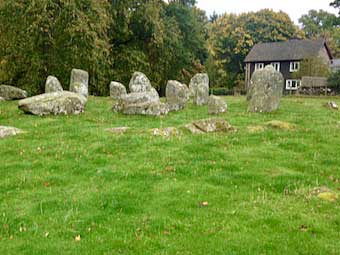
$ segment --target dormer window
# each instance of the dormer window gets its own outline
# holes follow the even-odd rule
[[[255,71],[264,69],[264,63],[256,63],[255,66]]]
[[[290,62],[290,72],[298,72],[300,68],[300,62]]]

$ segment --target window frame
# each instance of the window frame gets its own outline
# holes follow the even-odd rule
[[[287,90],[294,91],[298,90],[301,85],[301,80],[297,79],[287,79],[286,82],[285,89]],[[295,86],[292,85],[295,83]]]
[[[255,63],[255,71],[259,70],[263,70],[265,66],[264,63]]]
[[[281,68],[281,63],[279,62],[273,62],[272,61],[271,66],[273,66],[275,70],[280,72]]]
[[[300,69],[300,62],[298,61],[293,61],[291,62],[290,63],[290,72],[292,73],[294,72],[298,72]]]

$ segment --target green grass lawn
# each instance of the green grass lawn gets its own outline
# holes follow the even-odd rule
[[[226,97],[230,112],[220,116],[237,128],[238,133],[193,135],[186,132],[177,137],[167,138],[151,136],[148,130],[152,128],[169,127],[179,127],[198,119],[208,118],[207,108],[190,106],[182,112],[172,113],[165,117],[125,116],[111,112],[113,102],[108,98],[98,98],[90,97],[85,114],[78,116],[40,117],[22,114],[17,108],[17,102],[0,103],[0,125],[14,126],[23,129],[28,133],[0,140],[0,254],[203,254],[340,254],[340,202],[325,201],[311,194],[314,188],[324,186],[339,194],[340,164],[340,112],[330,110],[322,106],[329,98],[284,98],[279,111],[269,114],[246,113],[247,106],[244,97]],[[269,128],[262,132],[250,133],[247,127],[261,125],[272,120],[280,120],[296,125],[295,130],[282,130]],[[105,128],[128,126],[133,128],[126,134],[120,135],[108,133]],[[208,202],[208,206],[199,206],[203,202]],[[340,98],[333,98],[336,102],[340,104]]]

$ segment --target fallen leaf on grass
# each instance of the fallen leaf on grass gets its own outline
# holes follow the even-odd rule
[[[200,202],[199,205],[199,206],[204,207],[208,206],[210,204],[206,201],[202,201],[204,202]]]
[[[81,236],[79,235],[78,234],[75,238],[75,241],[78,242],[81,240]]]
[[[50,183],[49,182],[45,182],[42,184],[46,187],[49,187],[50,185]]]

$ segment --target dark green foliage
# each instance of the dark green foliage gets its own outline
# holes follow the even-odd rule
[[[336,15],[322,10],[318,11],[314,10],[310,10],[308,14],[302,16],[299,20],[303,27],[303,29],[307,37],[311,39],[315,39],[324,38],[327,42],[329,46],[334,57],[340,57],[340,35],[339,20]]]
[[[65,89],[69,86],[69,76],[72,68],[79,68],[88,71],[90,75],[90,93],[97,95],[106,95],[108,91],[108,85],[111,80],[116,80],[127,84],[133,71],[141,71],[147,74],[157,89],[163,90],[168,79],[177,79],[183,81],[188,81],[194,73],[203,70],[203,63],[208,55],[205,45],[206,34],[205,30],[206,18],[204,13],[195,7],[195,1],[172,1],[168,4],[161,0],[116,0],[112,1],[82,0],[61,1],[57,0],[17,1],[5,0],[0,3],[0,83],[8,83],[28,90],[32,95],[43,92],[45,79],[50,75],[54,75],[59,78]]]
[[[0,82],[12,84],[27,90],[33,95],[43,91],[45,80],[49,74],[57,76],[63,84],[64,88],[68,88],[69,82],[69,76],[72,68],[80,68],[88,71],[90,75],[90,89],[93,94],[102,94],[106,92],[106,85],[110,70],[110,47],[107,32],[110,20],[107,12],[108,6],[106,1],[77,0],[65,1],[48,0],[30,1],[14,1],[6,0],[0,7],[0,29],[1,33],[0,46],[0,56],[2,60],[0,68],[6,75],[0,78]]]
[[[299,71],[293,74],[293,78],[300,79],[304,76],[321,77],[328,77],[330,73],[330,68],[328,63],[325,63],[323,59],[319,57],[312,57],[314,58],[309,58],[302,61],[300,67]]]
[[[331,73],[328,79],[328,86],[336,89],[340,90],[340,71],[335,72]]]

